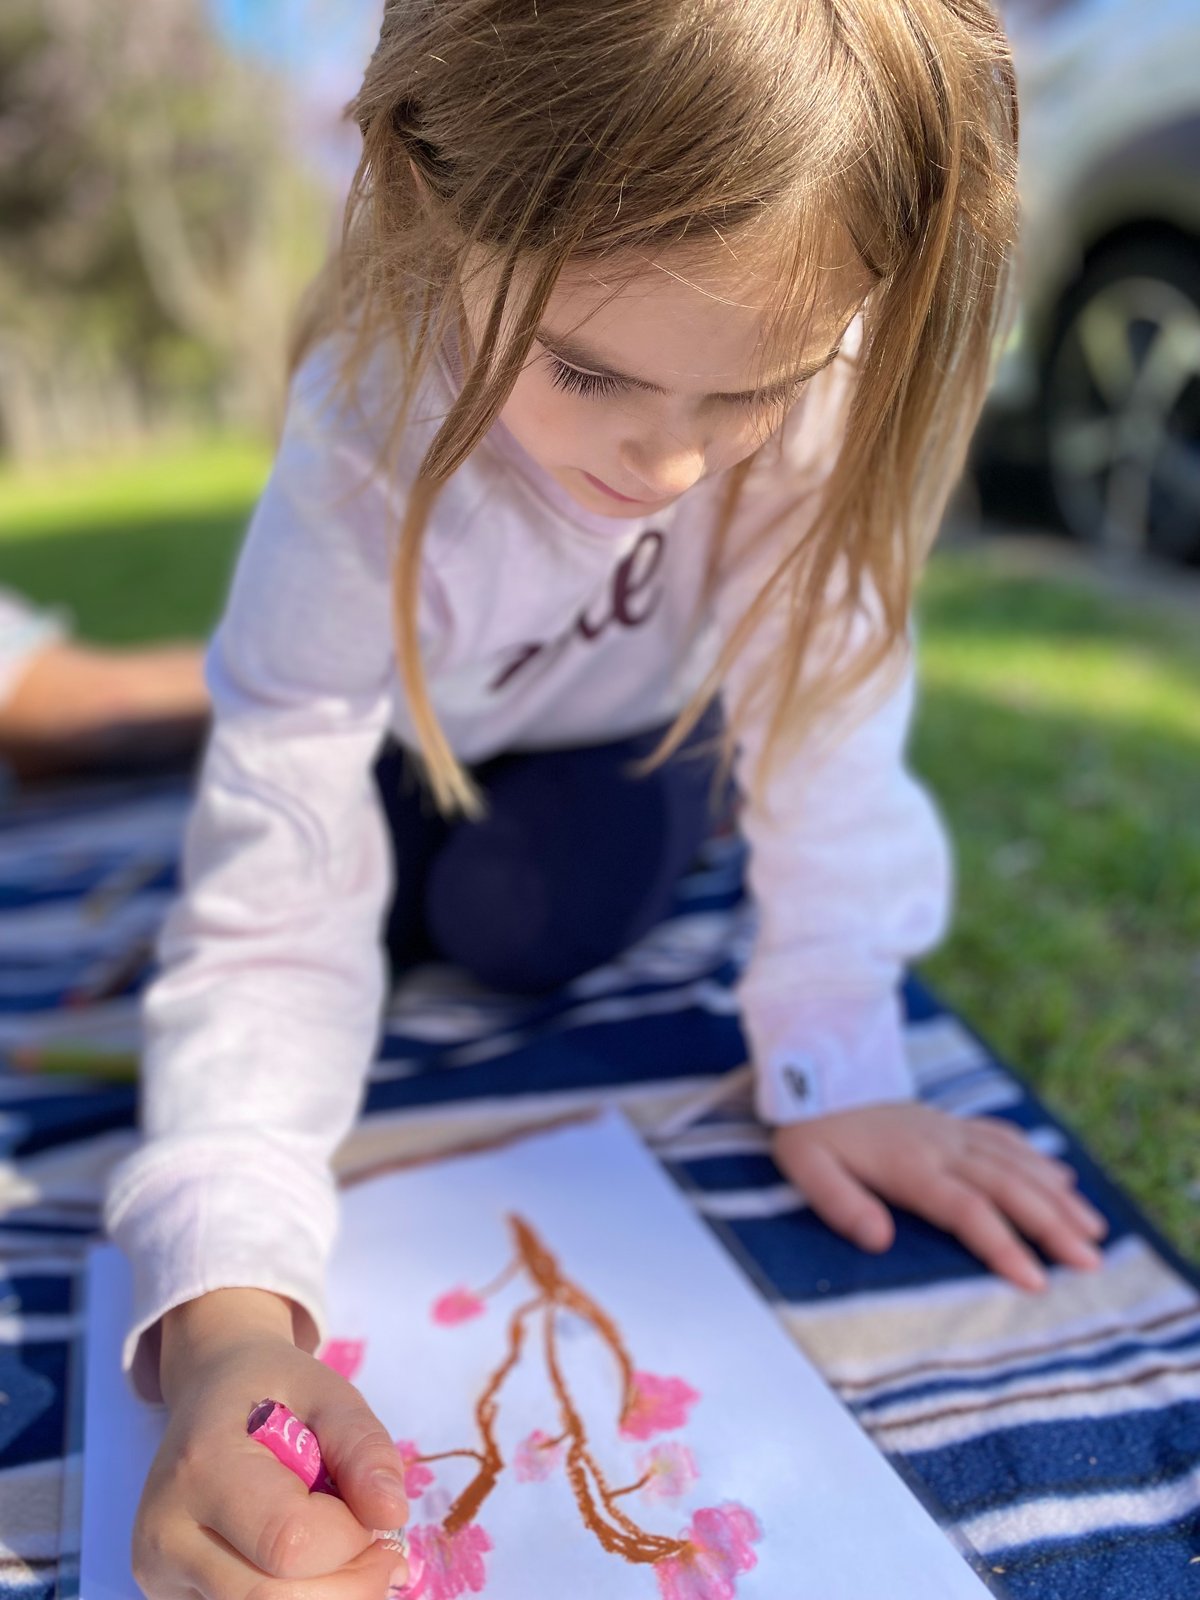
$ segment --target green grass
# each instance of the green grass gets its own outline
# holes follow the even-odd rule
[[[1185,622],[1064,579],[1007,574],[1001,548],[939,553],[924,586],[920,606],[923,685],[913,760],[935,793],[955,839],[959,881],[954,931],[922,971],[1000,1052],[1018,1066],[1188,1256],[1200,1257],[1200,715],[1200,644]],[[111,642],[203,633],[219,611],[236,547],[268,465],[263,452],[227,444],[148,463],[32,480],[0,477],[0,578],[43,601],[68,605],[84,633]]]
[[[1100,594],[1073,580],[1006,576],[985,553],[944,552],[931,567],[920,607],[923,692],[913,761],[934,789],[955,839],[959,875],[958,910],[952,935],[922,970],[1074,1127],[1187,1255],[1200,1257],[1200,693],[1200,641],[1181,619]]]
[[[43,603],[67,607],[81,634],[108,644],[205,634],[219,614],[238,545],[270,462],[261,446],[226,441],[139,463],[82,466],[50,475],[0,474],[0,581]]]

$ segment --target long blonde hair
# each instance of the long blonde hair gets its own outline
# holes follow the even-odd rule
[[[461,387],[411,484],[394,567],[397,654],[429,780],[442,810],[478,811],[478,792],[450,749],[430,700],[417,641],[416,608],[424,530],[437,493],[493,425],[525,363],[554,283],[567,263],[614,262],[768,231],[785,266],[763,364],[786,370],[830,230],[846,234],[875,281],[840,451],[773,576],[748,609],[708,678],[655,753],[665,760],[692,728],[770,606],[786,605],[790,625],[754,692],[768,697],[767,757],[794,746],[807,727],[905,646],[912,594],[977,419],[1003,314],[1015,232],[1016,96],[1008,45],[988,0],[388,0],[379,43],[350,112],[363,132],[362,156],[347,205],[340,247],[311,291],[293,340],[293,370],[323,336],[341,333],[340,381],[352,389],[385,338],[399,354],[398,407],[387,436],[394,444],[441,341],[460,322],[468,260],[482,250],[498,267],[489,314]],[[877,595],[881,624],[871,645],[814,685],[802,676],[832,577],[840,569],[846,626],[868,588]],[[730,469],[714,536],[719,550],[754,457]]]

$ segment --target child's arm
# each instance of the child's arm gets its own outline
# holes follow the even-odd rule
[[[1104,1222],[1073,1190],[1074,1174],[1063,1164],[1041,1155],[1014,1129],[992,1118],[957,1119],[907,1100],[914,1092],[904,1052],[899,980],[904,964],[937,943],[948,923],[951,892],[950,852],[934,808],[904,766],[903,751],[912,705],[911,669],[895,692],[813,774],[787,763],[772,788],[777,810],[748,806],[744,825],[751,844],[751,880],[763,911],[763,937],[743,985],[744,1016],[759,1072],[758,1103],[764,1119],[778,1126],[773,1146],[780,1165],[828,1224],[869,1250],[885,1250],[895,1234],[884,1200],[903,1206],[952,1233],[997,1272],[1026,1288],[1044,1287],[1044,1273],[1018,1235],[1035,1240],[1050,1257],[1078,1267],[1096,1266]]]
[[[393,686],[389,562],[395,515],[368,469],[370,454],[354,455],[324,403],[324,391],[310,378],[295,388],[275,466],[249,528],[227,607],[206,661],[214,723],[185,840],[182,889],[160,938],[161,973],[146,997],[141,1117],[146,1143],[114,1174],[107,1201],[107,1227],[135,1265],[135,1321],[124,1351],[136,1385],[151,1399],[157,1392],[155,1329],[165,1310],[215,1288],[257,1286],[295,1302],[298,1342],[312,1349],[319,1335],[324,1265],[337,1217],[329,1157],[353,1122],[378,1030],[385,972],[379,928],[392,864],[371,767],[386,725]]]
[[[884,1199],[905,1206],[953,1232],[996,1270],[1025,1285],[1039,1281],[1036,1263],[1014,1229],[1035,1238],[1051,1255],[1075,1265],[1092,1265],[1103,1223],[1071,1190],[1069,1169],[1036,1153],[1019,1135],[990,1119],[962,1121],[911,1103],[915,1088],[905,1055],[900,980],[906,965],[938,944],[950,923],[953,882],[950,844],[931,798],[908,770],[904,754],[915,700],[912,662],[880,670],[841,708],[776,765],[763,792],[754,785],[768,719],[746,696],[758,669],[778,653],[785,609],[774,608],[729,676],[725,697],[734,717],[751,887],[760,913],[759,935],[740,989],[745,1027],[757,1073],[757,1102],[762,1119],[776,1127],[776,1159],[830,1225],[871,1249],[886,1249],[893,1235]],[[769,525],[783,495],[796,495],[787,474],[813,473],[836,444],[837,386],[846,376],[830,369],[828,410],[811,412],[779,458],[777,481],[761,479],[730,545],[746,552],[718,593],[718,618],[734,627],[779,560],[780,540],[754,542],[754,528]],[[880,625],[873,608],[858,613],[849,636],[838,635],[831,609],[805,673],[837,665]],[[794,518],[783,536],[798,538]]]
[[[208,656],[214,723],[185,847],[182,890],[161,936],[162,971],[146,999],[141,1148],[118,1169],[109,1188],[105,1220],[134,1265],[135,1317],[124,1354],[135,1384],[149,1399],[164,1394],[172,1413],[139,1516],[137,1558],[157,1594],[270,1595],[279,1580],[320,1600],[380,1600],[395,1558],[371,1549],[371,1530],[403,1520],[403,1470],[382,1428],[353,1389],[312,1357],[321,1334],[324,1266],[337,1218],[330,1155],[354,1119],[378,1030],[385,968],[379,929],[391,875],[390,855],[372,770],[393,697],[390,561],[396,510],[369,471],[372,453],[343,436],[312,385],[295,388],[276,464],[247,536],[226,613]],[[347,1476],[348,1506],[313,1495],[244,1432],[249,1407],[270,1396],[312,1421],[333,1464]],[[368,1491],[359,1480],[376,1468],[389,1474],[391,1493]]]
[[[141,1122],[147,1139],[110,1181],[106,1225],[134,1263],[136,1315],[124,1356],[142,1395],[157,1396],[155,1329],[165,1310],[216,1288],[255,1286],[294,1301],[298,1343],[315,1348],[322,1318],[323,1268],[337,1219],[330,1155],[353,1122],[378,1033],[386,966],[379,929],[393,867],[372,770],[395,691],[389,575],[397,509],[371,468],[371,452],[328,396],[329,373],[315,362],[294,384],[281,447],[242,548],[229,600],[205,661],[214,722],[184,842],[182,886],[157,942],[162,968],[144,1003]]]
[[[63,616],[41,611],[13,592],[0,588],[0,758],[22,778],[39,778],[63,772],[133,766],[145,769],[197,751],[207,715],[207,699],[202,680],[200,647],[191,644],[116,649],[94,646],[72,639]]]

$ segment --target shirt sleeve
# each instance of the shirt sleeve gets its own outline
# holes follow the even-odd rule
[[[397,515],[369,459],[329,408],[324,385],[311,377],[294,385],[277,459],[249,529],[226,610],[207,657],[215,721],[184,846],[182,890],[160,936],[160,971],[146,999],[141,1146],[116,1170],[107,1196],[106,1226],[133,1263],[135,1310],[123,1364],[144,1397],[158,1398],[158,1321],[169,1308],[219,1287],[259,1287],[287,1297],[307,1316],[307,1342],[323,1333],[323,1273],[337,1218],[330,1156],[355,1117],[377,1034],[385,978],[380,926],[391,873],[389,849],[371,768],[386,725],[393,686],[390,561]]]
[[[905,658],[877,671],[842,705],[815,721],[798,748],[778,758],[761,793],[754,788],[766,736],[766,718],[748,698],[754,676],[777,648],[786,622],[782,604],[773,609],[730,673],[723,694],[734,715],[735,771],[743,797],[743,830],[749,846],[749,881],[758,916],[757,935],[739,988],[743,1022],[756,1072],[756,1104],[763,1121],[779,1125],[873,1102],[911,1097],[915,1086],[905,1057],[900,982],[905,964],[936,946],[950,925],[954,867],[947,833],[933,800],[907,767],[906,746],[915,700],[914,631],[910,624]],[[837,604],[826,606],[830,625],[817,635],[805,675],[836,665],[842,651],[855,655],[876,623],[869,602],[844,632],[832,626]],[[717,594],[717,615],[732,629],[779,558],[760,549]],[[773,482],[752,492],[733,542],[777,509],[776,491],[797,493],[789,472],[803,470],[803,459],[781,457]],[[792,522],[780,531],[792,541],[800,532]]]

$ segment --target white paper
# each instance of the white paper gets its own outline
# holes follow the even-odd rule
[[[413,1441],[421,1454],[480,1448],[475,1405],[504,1356],[514,1313],[528,1304],[521,1355],[499,1391],[495,1438],[503,1466],[471,1525],[477,1560],[456,1562],[461,1578],[428,1581],[422,1600],[481,1593],[496,1600],[843,1600],[976,1600],[987,1591],[778,1325],[774,1316],[623,1120],[608,1118],[372,1180],[345,1194],[342,1233],[329,1281],[334,1335],[366,1344],[354,1381],[398,1440]],[[124,1260],[110,1247],[96,1252],[91,1271],[81,1600],[130,1600],[129,1536],[137,1499],[162,1423],[162,1415],[134,1402],[117,1367],[130,1296]],[[514,1258],[512,1216],[519,1217],[586,1299],[572,1311],[537,1306],[541,1292],[524,1270],[485,1300],[485,1310],[451,1326],[436,1322],[431,1309],[451,1290],[483,1291]],[[602,1504],[589,1466],[582,1500],[569,1483],[561,1445],[548,1454],[529,1438],[563,1434],[562,1390],[588,1439],[574,1459],[596,1464],[613,1490],[635,1483],[650,1464],[654,1489],[686,1489],[675,1502],[636,1491]],[[430,1463],[436,1480],[413,1499],[411,1527],[427,1540],[478,1469],[474,1459]],[[590,1320],[592,1306],[611,1319],[634,1369],[665,1381],[657,1386],[638,1379],[644,1401],[619,1429],[625,1386],[615,1354]],[[650,1538],[625,1544],[658,1552],[657,1565],[608,1551],[584,1522],[589,1504],[604,1526],[621,1528],[614,1507]],[[552,1385],[547,1356],[547,1325],[551,1322],[562,1391]]]

